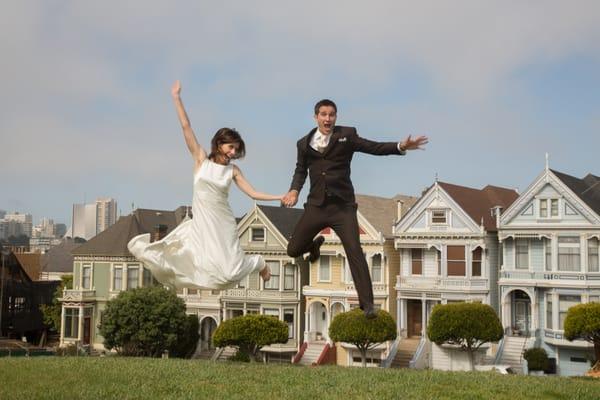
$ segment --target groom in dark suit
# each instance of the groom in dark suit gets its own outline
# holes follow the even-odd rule
[[[314,237],[324,228],[331,227],[339,237],[344,248],[361,307],[369,319],[377,316],[374,309],[372,285],[367,263],[360,244],[354,190],[350,177],[350,166],[354,151],[377,155],[404,155],[407,150],[421,149],[428,141],[427,137],[421,135],[413,140],[410,136],[401,142],[379,143],[359,137],[355,128],[351,127],[336,126],[337,107],[333,101],[325,99],[318,102],[314,109],[317,126],[297,142],[297,163],[289,192],[284,197],[282,204],[291,208],[297,203],[298,195],[309,173],[310,175],[310,189],[304,213],[298,223],[288,244],[287,252],[290,257],[298,257],[305,253],[310,252],[309,260],[313,262],[319,258],[320,248],[324,241],[323,236]]]

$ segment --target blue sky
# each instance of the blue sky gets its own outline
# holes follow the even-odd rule
[[[339,106],[338,124],[356,126],[362,136],[379,141],[399,140],[409,134],[427,134],[431,139],[426,151],[411,152],[407,157],[355,156],[352,175],[357,193],[390,196],[398,193],[417,195],[438,176],[440,180],[477,188],[491,184],[524,190],[543,169],[546,151],[552,168],[580,177],[590,172],[600,174],[597,158],[600,141],[600,5],[598,1],[454,1],[301,2],[261,1],[245,2],[167,1],[31,1],[6,4],[0,17],[0,80],[0,169],[2,173],[0,209],[32,213],[36,222],[44,216],[69,224],[72,204],[102,196],[115,197],[123,215],[135,207],[169,209],[191,202],[191,161],[184,144],[169,93],[173,80],[182,80],[182,96],[197,135],[206,146],[216,129],[226,125],[238,129],[247,141],[248,156],[237,164],[258,190],[283,194],[289,186],[295,161],[295,142],[313,126],[312,105],[323,97],[333,98]],[[236,216],[244,213],[253,203],[233,187],[230,198]]]

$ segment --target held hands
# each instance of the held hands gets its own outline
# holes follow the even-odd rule
[[[413,139],[411,134],[400,143],[400,149],[405,151],[410,150],[415,150],[417,149],[424,150],[424,146],[428,143],[428,137],[423,135],[417,137]]]
[[[181,85],[179,80],[176,80],[172,87],[171,92],[173,98],[178,98],[180,97],[181,89]]]
[[[286,207],[292,207],[297,203],[298,197],[298,192],[295,190],[290,190],[287,194],[283,196],[282,201],[282,205]]]

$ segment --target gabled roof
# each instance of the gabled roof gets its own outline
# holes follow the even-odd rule
[[[14,253],[15,256],[18,262],[31,280],[34,281],[38,281],[39,279],[41,267],[40,262],[41,253]]]
[[[286,240],[290,239],[296,225],[300,219],[303,213],[303,209],[272,206],[258,205],[258,207],[285,238]]]
[[[494,207],[499,206],[506,210],[518,197],[518,193],[513,189],[509,189],[496,186],[488,185],[482,189],[478,189],[442,182],[437,182],[438,184],[477,224],[481,223],[482,217],[484,228],[488,231],[497,231],[495,218],[492,215],[490,210]]]
[[[59,272],[63,273],[68,272],[72,272],[73,268],[73,258],[72,251],[82,244],[76,243],[72,238],[64,238],[61,243],[50,248],[46,253],[42,255],[40,260],[42,272]]]
[[[417,201],[416,197],[401,195],[397,195],[391,198],[387,198],[375,196],[357,194],[355,197],[360,212],[375,229],[382,233],[385,238],[393,238],[392,228],[397,219],[397,201],[403,201],[402,212],[404,215]]]
[[[167,233],[171,231],[185,218],[186,212],[186,207],[180,207],[173,211],[142,209],[136,209],[132,214],[122,217],[114,224],[85,243],[73,250],[72,255],[93,255],[116,256],[131,256],[131,253],[127,250],[127,245],[131,238],[140,234],[147,233],[152,233],[157,225],[167,225]]]
[[[550,169],[551,172],[559,179],[575,194],[591,208],[596,214],[600,216],[600,177],[590,174],[586,175],[583,179],[580,179],[558,171]]]

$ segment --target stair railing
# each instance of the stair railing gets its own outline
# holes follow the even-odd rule
[[[425,353],[426,355],[425,351],[427,340],[426,336],[422,336],[415,352],[412,359],[409,362],[409,368],[417,368],[419,360],[421,362],[421,358]]]
[[[388,368],[391,366],[394,359],[397,353],[399,342],[400,344],[401,337],[399,334],[396,339],[392,344],[389,351],[387,356],[381,363],[381,367],[384,368]]]

